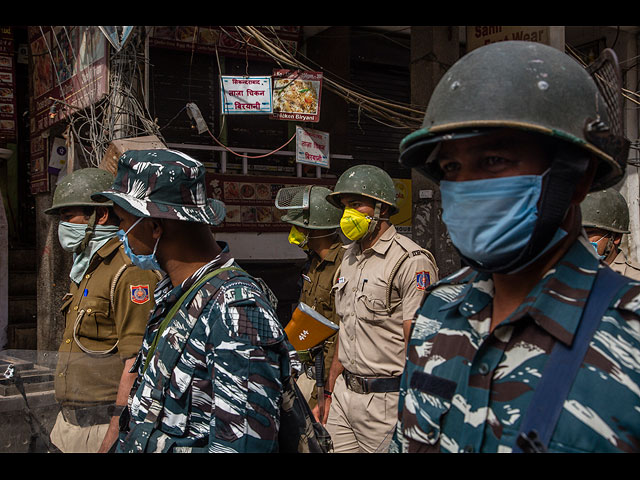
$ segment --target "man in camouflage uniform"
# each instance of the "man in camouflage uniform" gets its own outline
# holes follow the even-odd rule
[[[620,247],[623,234],[629,234],[629,210],[625,199],[617,190],[610,188],[597,192],[589,193],[581,205],[582,222],[590,241],[596,250],[598,256],[615,270],[626,276],[635,280],[640,280],[640,266],[628,259]]]
[[[147,320],[154,303],[151,294],[158,279],[154,272],[142,270],[132,265],[116,235],[118,220],[113,211],[111,202],[99,204],[89,198],[92,193],[109,187],[114,179],[110,173],[96,168],[87,168],[74,171],[59,184],[55,191],[52,206],[44,212],[59,217],[59,240],[64,249],[74,253],[74,262],[70,274],[70,290],[63,300],[60,310],[65,317],[65,329],[60,347],[55,380],[55,395],[61,409],[51,434],[51,441],[64,453],[93,453],[107,451],[117,439],[119,413],[126,404],[129,391],[135,378],[129,371],[141,344]]]
[[[336,453],[375,452],[388,442],[394,423],[409,326],[430,282],[437,281],[438,272],[432,255],[405,236],[398,233],[389,218],[397,211],[395,186],[390,176],[382,169],[368,165],[357,165],[344,172],[338,180],[334,190],[326,199],[335,205],[342,207],[341,230],[352,241],[346,249],[334,289],[336,310],[341,319],[340,329],[334,357],[327,382],[327,390],[334,393],[328,398],[329,409],[326,424]]]
[[[293,374],[290,359],[295,356],[265,292],[255,280],[239,270],[226,244],[215,241],[210,229],[224,220],[225,208],[223,202],[206,198],[205,167],[187,155],[173,150],[128,151],[119,158],[117,175],[112,188],[94,195],[94,199],[111,199],[121,220],[125,249],[135,263],[147,268],[159,267],[166,273],[154,292],[156,306],[149,320],[141,349],[134,364],[138,374],[129,399],[129,409],[123,414],[118,452],[271,452],[277,450],[283,382]],[[193,291],[193,297],[183,299],[183,295],[198,282],[206,279],[203,286]]]
[[[308,252],[308,260],[302,273],[302,287],[299,301],[309,306],[335,324],[339,324],[340,318],[336,313],[332,288],[336,274],[340,266],[344,253],[343,243],[336,231],[339,227],[342,210],[327,202],[326,197],[331,192],[328,188],[320,186],[307,186],[296,189],[295,193],[288,193],[291,187],[279,190],[279,195],[286,193],[293,196],[294,202],[293,206],[298,208],[289,208],[281,219],[292,226],[289,241]],[[324,367],[322,386],[326,380],[334,353],[337,334],[334,334],[321,344],[311,350],[299,351],[298,355],[303,363],[304,372],[298,379],[298,385],[317,419],[324,417],[324,392],[318,392],[316,379],[317,371],[315,363],[316,356],[322,354]],[[303,196],[308,194],[308,206],[303,208]]]
[[[400,145],[402,164],[419,169],[440,185],[444,220],[454,245],[468,266],[432,286],[414,321],[402,383],[398,420],[390,452],[627,452],[640,450],[640,338],[640,286],[617,274],[598,259],[580,224],[580,204],[589,191],[611,187],[623,177],[628,149],[621,125],[621,98],[614,74],[607,77],[613,88],[606,97],[620,100],[606,106],[600,88],[589,73],[568,55],[543,44],[509,41],[483,46],[465,55],[445,74],[431,96],[422,128],[408,136]],[[598,67],[615,73],[616,58],[608,52]],[[583,315],[593,304],[586,298],[600,300],[601,311]],[[576,367],[571,377],[554,376],[572,363]],[[616,288],[602,297],[607,282]],[[530,421],[543,420],[532,429]],[[543,417],[556,411],[557,418]]]

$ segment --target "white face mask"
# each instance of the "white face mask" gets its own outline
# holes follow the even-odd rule
[[[86,232],[87,224],[79,224],[67,222],[59,222],[58,229],[58,237],[61,247],[66,251],[71,252],[75,252],[82,242]]]
[[[79,283],[85,273],[94,254],[111,239],[115,237],[119,228],[115,226],[96,225],[88,243],[84,250],[77,251],[84,239],[87,227],[87,224],[78,224],[67,222],[59,222],[58,231],[58,236],[60,244],[65,251],[74,252],[74,263],[70,273],[70,277],[74,282]]]

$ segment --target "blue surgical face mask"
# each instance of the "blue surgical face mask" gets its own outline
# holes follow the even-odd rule
[[[147,255],[136,255],[130,248],[127,235],[144,217],[140,217],[125,233],[121,228],[118,232],[118,236],[124,247],[125,254],[129,257],[134,265],[145,270],[162,270],[155,255],[160,238],[157,240],[152,253]]]
[[[606,236],[603,236],[595,242],[590,242],[594,248],[595,251],[599,258],[599,259],[603,260],[606,256],[607,255],[600,255],[598,252],[598,243]]]
[[[451,240],[460,253],[488,270],[502,268],[517,257],[530,241],[538,218],[537,204],[542,190],[543,175],[523,175],[461,182],[441,181],[440,185],[443,211],[442,218],[448,229]],[[527,265],[531,263],[564,237],[567,233],[560,228],[545,250],[529,261]],[[517,270],[522,269],[525,265],[520,265]]]

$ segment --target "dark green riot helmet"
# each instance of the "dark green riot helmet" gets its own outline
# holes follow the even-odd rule
[[[406,166],[418,168],[437,182],[440,176],[435,165],[425,163],[436,144],[442,141],[480,134],[488,129],[511,128],[534,132],[559,140],[595,156],[600,162],[592,190],[599,190],[617,183],[624,175],[629,143],[624,137],[622,115],[621,77],[617,60],[612,50],[606,49],[597,62],[587,69],[563,52],[547,45],[533,42],[506,41],[487,45],[474,50],[465,55],[448,70],[435,88],[428,105],[422,127],[404,138],[400,145],[400,163]]]
[[[112,201],[104,202],[99,202],[92,199],[91,195],[96,192],[110,188],[114,178],[112,174],[105,170],[98,168],[85,168],[76,170],[62,178],[60,182],[55,189],[51,207],[44,211],[45,214],[54,215],[59,214],[59,209],[67,207],[95,207],[99,206],[108,207],[113,205]]]
[[[612,188],[600,191],[592,192],[588,194],[581,204],[582,222],[583,227],[588,228],[596,228],[612,232],[626,234],[630,233],[629,228],[629,210],[625,199],[619,192]]]
[[[281,218],[282,221],[294,225],[314,230],[320,230],[335,229],[339,227],[342,211],[326,200],[326,196],[332,192],[326,187],[314,185],[306,185],[308,186],[284,187],[277,192],[275,203],[277,208],[284,210],[286,213]]]

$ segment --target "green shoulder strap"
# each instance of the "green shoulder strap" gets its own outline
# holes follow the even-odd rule
[[[210,279],[225,271],[233,270],[240,271],[244,271],[238,267],[224,267],[210,272],[192,285],[173,306],[164,318],[160,325],[147,354],[143,371],[145,372],[156,348],[158,342],[161,337],[163,332],[169,324],[176,313],[181,307],[187,298],[196,291]]]

